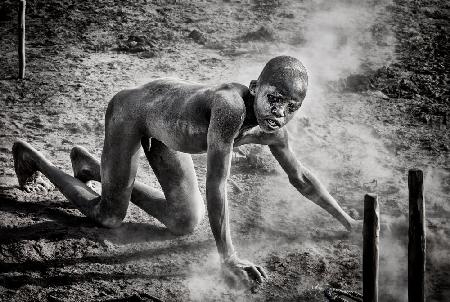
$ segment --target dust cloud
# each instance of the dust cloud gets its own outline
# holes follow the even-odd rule
[[[309,18],[304,36],[306,43],[303,47],[286,53],[301,58],[310,73],[310,88],[304,109],[298,116],[298,123],[290,125],[288,129],[294,138],[292,148],[303,162],[314,171],[347,211],[354,209],[360,214],[355,218],[362,218],[363,198],[364,193],[378,193],[381,205],[381,222],[386,225],[404,226],[406,221],[403,217],[392,217],[383,210],[384,198],[389,198],[391,193],[397,198],[406,198],[406,188],[402,187],[402,183],[394,180],[402,177],[393,168],[398,164],[394,154],[386,148],[382,140],[371,125],[367,123],[369,115],[360,98],[351,93],[330,94],[330,83],[342,81],[352,74],[364,73],[364,68],[378,68],[395,60],[393,36],[387,31],[383,39],[387,43],[379,43],[372,34],[388,1],[375,3],[351,1],[332,3],[319,1],[317,5],[320,9]],[[405,232],[396,233],[384,232],[380,238],[380,298],[388,300],[407,301],[406,283],[407,269],[407,241],[398,238],[404,238]],[[289,212],[298,214],[299,218],[309,224],[314,222],[317,216],[324,220],[323,213],[317,214],[317,206],[303,207],[306,202],[299,203],[292,199],[288,200],[293,200]],[[396,192],[387,192],[385,187],[401,188]],[[345,182],[344,188],[338,188],[333,184],[341,184]],[[327,228],[332,231],[334,226]]]
[[[314,1],[313,10],[306,15],[305,27],[297,33],[304,42],[298,46],[286,45],[270,47],[267,59],[276,55],[289,55],[300,59],[307,68],[309,76],[309,86],[307,95],[302,108],[288,127],[291,134],[292,147],[302,161],[317,173],[324,184],[329,185],[335,180],[329,176],[331,170],[346,170],[342,165],[350,161],[353,167],[361,172],[363,177],[369,182],[377,178],[385,178],[391,176],[390,170],[385,168],[378,162],[388,154],[381,141],[373,132],[372,128],[364,123],[363,116],[354,116],[364,110],[361,103],[356,100],[346,100],[352,95],[344,95],[340,102],[356,101],[351,107],[353,112],[339,112],[340,107],[330,108],[330,104],[337,102],[328,98],[337,96],[328,94],[330,83],[362,71],[363,66],[381,67],[377,64],[387,64],[394,59],[393,36],[387,31],[382,39],[385,43],[381,43],[374,36],[374,29],[379,22],[379,18],[389,1],[318,1]],[[239,82],[248,83],[258,75],[264,64],[261,62],[250,69],[247,64],[241,64],[245,68],[239,68],[234,78]]]
[[[300,121],[300,125],[292,123],[288,128],[294,138],[293,149],[297,151],[300,158],[305,157],[304,146],[306,141],[313,145],[304,161],[308,166],[311,162],[311,168],[317,171],[326,186],[336,181],[329,176],[331,171],[345,171],[351,169],[360,172],[360,178],[367,182],[392,176],[390,170],[381,163],[388,153],[380,139],[374,135],[372,128],[364,122],[364,116],[360,114],[365,111],[362,104],[356,99],[352,99],[352,95],[344,94],[338,102],[353,102],[348,112],[342,112],[340,108],[332,105],[337,101],[329,99],[337,96],[328,94],[330,82],[343,79],[352,74],[361,72],[363,64],[376,64],[376,60],[371,62],[371,58],[393,52],[391,44],[384,46],[382,53],[378,48],[372,34],[372,29],[377,22],[377,18],[386,4],[369,5],[365,2],[349,1],[340,1],[331,3],[317,0],[316,5],[318,10],[308,18],[304,33],[305,45],[298,49],[290,50],[287,54],[295,56],[301,59],[307,67],[310,77],[310,86],[303,110],[296,116]],[[305,127],[301,120],[306,120],[309,127]],[[390,54],[385,60],[392,59]]]
[[[185,284],[189,290],[189,295],[190,301],[209,301],[213,300],[216,301],[227,300],[226,298],[229,292],[230,287],[226,285],[226,281],[221,273],[220,268],[221,265],[218,253],[213,249],[207,256],[204,262],[200,265],[191,265],[189,269],[190,273],[189,278],[186,278]],[[233,288],[233,293],[241,297],[233,300],[239,302],[245,302],[247,298],[242,294],[247,290],[243,287],[238,288]]]
[[[303,164],[314,172],[347,211],[352,210],[356,218],[362,219],[364,193],[378,193],[381,205],[403,200],[403,206],[397,206],[399,214],[385,213],[381,207],[381,223],[388,226],[380,239],[380,279],[381,297],[388,300],[407,301],[407,223],[406,216],[407,188],[405,184],[405,171],[399,171],[397,158],[385,145],[381,137],[367,121],[370,114],[360,96],[344,90],[336,90],[335,83],[342,83],[349,75],[361,73],[387,65],[395,61],[395,38],[388,28],[378,31],[384,11],[391,1],[314,1],[313,9],[306,15],[305,26],[297,32],[303,42],[299,45],[267,45],[265,59],[250,65],[247,58],[240,60],[230,80],[246,84],[257,78],[267,59],[279,55],[289,55],[300,59],[308,70],[309,78],[308,92],[302,108],[288,126],[291,148]],[[262,184],[264,199],[276,204],[280,212],[265,211],[262,203],[260,227],[264,230],[284,234],[313,246],[311,234],[318,235],[314,227],[319,224],[331,233],[343,228],[315,205],[301,196],[288,182],[282,171],[277,175],[267,177],[266,183]],[[198,293],[211,285],[206,277],[197,272],[189,282],[189,288]],[[284,244],[268,236],[266,242],[245,246],[249,250]],[[440,183],[427,177],[426,185]],[[369,90],[362,95],[373,97]],[[436,251],[432,256],[437,259],[440,255]],[[443,188],[435,188],[442,193]]]
[[[305,27],[300,29],[298,33],[303,43],[299,45],[266,45],[267,54],[259,62],[248,62],[249,58],[238,59],[235,72],[227,80],[248,84],[252,80],[257,78],[267,60],[278,55],[289,55],[300,59],[308,70],[309,78],[309,86],[307,96],[303,107],[287,127],[290,133],[291,147],[301,161],[316,174],[332,193],[337,191],[334,184],[342,182],[341,177],[357,177],[348,185],[356,192],[347,197],[346,204],[350,209],[355,207],[361,211],[363,206],[355,203],[361,202],[364,193],[361,189],[362,184],[376,184],[377,180],[391,178],[393,173],[390,168],[392,157],[372,128],[353,115],[365,110],[362,104],[355,95],[335,102],[336,94],[329,94],[329,83],[344,78],[351,74],[361,72],[362,65],[372,65],[374,69],[381,60],[385,64],[393,58],[392,36],[387,32],[383,38],[386,43],[379,47],[373,36],[373,29],[383,9],[388,2],[380,2],[371,5],[357,1],[315,1],[312,10],[306,14]],[[267,177],[266,183],[262,184],[264,199],[272,201],[279,210],[275,213],[262,203],[260,220],[257,224],[263,231],[259,242],[249,244],[241,249],[248,251],[264,250],[265,246],[287,247],[290,240],[301,241],[304,246],[312,246],[318,255],[322,253],[316,246],[310,234],[318,235],[315,226],[322,221],[326,221],[325,230],[332,232],[343,228],[335,221],[331,220],[314,204],[302,197],[289,183],[283,172],[278,175]],[[228,290],[211,280],[217,277],[214,273],[208,273],[208,262],[215,267],[218,261],[209,261],[201,267],[193,270],[191,278],[187,278],[187,285],[191,293],[192,300],[197,301],[218,297]],[[342,112],[339,102],[353,102],[351,112]],[[274,234],[283,235],[274,241]]]
[[[305,26],[299,33],[304,41],[301,45],[280,49],[275,49],[273,53],[290,55],[300,59],[307,68],[309,76],[309,88],[303,107],[288,126],[291,147],[301,162],[315,173],[326,187],[333,193],[343,193],[335,186],[345,178],[352,193],[337,199],[348,209],[356,208],[361,214],[363,195],[368,192],[379,192],[378,187],[385,181],[393,179],[394,173],[392,169],[396,159],[385,146],[381,138],[366,120],[369,115],[360,96],[342,91],[337,92],[332,84],[346,79],[350,75],[364,72],[365,68],[377,68],[394,60],[393,35],[386,29],[383,37],[374,35],[374,28],[377,28],[386,6],[391,1],[314,1],[313,10],[306,15]],[[307,206],[308,202],[291,189],[282,173],[279,182],[286,185],[271,186],[278,188],[274,194],[280,199],[292,201],[288,215],[308,220],[315,216],[316,206]],[[269,222],[271,217],[265,217]]]

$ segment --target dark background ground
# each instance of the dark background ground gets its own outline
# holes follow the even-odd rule
[[[227,287],[216,270],[220,265],[206,218],[195,233],[186,237],[173,237],[156,221],[134,207],[130,208],[124,225],[116,230],[98,229],[84,218],[56,190],[46,195],[26,194],[17,188],[10,149],[15,138],[25,139],[67,172],[71,171],[68,154],[73,145],[83,145],[99,157],[101,151],[104,110],[109,99],[120,90],[164,75],[211,83],[237,80],[245,84],[255,77],[268,58],[283,53],[295,55],[305,61],[313,80],[306,107],[290,125],[294,150],[302,161],[317,173],[344,207],[356,216],[362,214],[362,195],[373,190],[380,196],[382,220],[391,226],[381,237],[380,301],[406,301],[407,192],[406,173],[409,168],[418,167],[426,172],[427,234],[427,301],[445,301],[450,292],[450,233],[449,92],[449,4],[444,1],[333,1],[189,1],[62,1],[46,1],[27,1],[27,68],[25,80],[17,80],[16,25],[16,1],[3,1],[0,5],[0,180],[0,299],[4,301],[151,301],[151,295],[167,301],[323,301],[322,289],[330,286],[361,290],[361,238],[351,237],[325,213],[295,193],[265,148],[246,147],[247,158],[235,158],[231,177],[241,189],[229,188],[233,239],[240,254],[264,266],[271,277],[267,283],[253,290],[238,290]],[[203,194],[206,168],[204,154],[193,157]],[[158,186],[143,156],[138,178]],[[328,34],[334,41],[329,53],[325,51]]]

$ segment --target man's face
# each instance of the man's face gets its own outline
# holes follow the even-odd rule
[[[259,125],[264,132],[273,132],[284,126],[292,119],[294,114],[301,106],[305,96],[307,83],[299,79],[284,83],[283,88],[263,83],[258,83],[256,88],[255,95],[254,111]]]

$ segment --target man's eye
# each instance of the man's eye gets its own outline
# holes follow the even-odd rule
[[[267,97],[267,98],[270,103],[274,103],[279,101],[279,98],[273,95],[268,94]]]

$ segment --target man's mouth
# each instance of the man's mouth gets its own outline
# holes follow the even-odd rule
[[[266,119],[265,121],[267,126],[271,129],[277,129],[281,127],[281,125],[277,120],[271,119]]]

